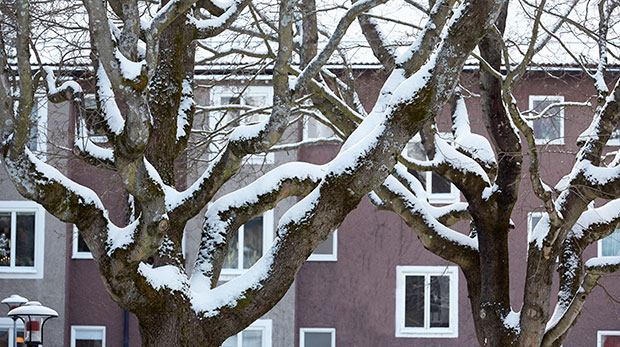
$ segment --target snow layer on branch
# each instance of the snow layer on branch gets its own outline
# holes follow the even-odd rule
[[[79,150],[87,153],[93,157],[98,158],[96,159],[103,160],[114,161],[114,154],[112,149],[100,147],[95,144],[88,138],[80,138],[75,140],[75,145]],[[84,123],[81,119],[79,123]]]
[[[193,92],[191,84],[189,80],[185,79],[182,84],[182,93],[181,100],[178,111],[177,122],[177,126],[176,139],[178,140],[186,135],[185,127],[189,124],[188,117],[188,113],[195,104],[195,102],[192,96]]]
[[[56,80],[53,69],[47,66],[42,68],[45,70],[46,76],[46,82],[49,94],[55,94],[61,92],[63,92],[69,88],[72,88],[74,92],[82,92],[82,88],[77,82],[73,81],[67,81],[63,83],[60,87],[56,87]]]
[[[472,133],[467,109],[463,97],[457,99],[454,115],[454,122],[453,126],[456,138],[455,143],[466,152],[472,155],[472,157],[489,165],[495,165],[495,158],[493,150],[490,144],[486,138],[478,134]]]
[[[596,185],[603,185],[607,183],[620,177],[620,166],[610,167],[611,168],[604,167],[600,167],[593,165],[588,161],[584,160],[582,168],[584,175],[589,181]]]
[[[221,9],[225,9],[225,12],[221,16],[202,20],[198,20],[191,16],[191,22],[199,29],[203,30],[207,30],[217,28],[225,24],[227,20],[237,12],[238,7],[244,0],[235,0],[230,2],[228,6]]]
[[[394,177],[390,175],[384,183],[386,187],[403,198],[407,203],[409,208],[413,213],[421,215],[426,225],[439,235],[443,239],[474,250],[478,250],[478,243],[477,238],[471,238],[465,235],[451,229],[438,222],[435,216],[438,215],[437,210],[432,212],[425,200],[417,198]],[[460,208],[461,206],[455,204],[454,208]],[[441,212],[446,213],[446,211],[442,211]]]
[[[606,256],[602,257],[597,257],[587,260],[585,265],[587,268],[594,267],[615,266],[616,266],[620,265],[620,256]]]
[[[108,223],[107,234],[108,232],[107,244],[108,248],[107,253],[110,257],[116,249],[124,249],[133,242],[133,236],[139,223],[140,217],[130,224],[122,228],[117,226],[111,222]]]
[[[506,316],[503,320],[503,323],[506,328],[511,329],[516,332],[520,332],[520,312],[515,312],[511,310]]]
[[[203,276],[194,273],[190,282],[190,295],[192,307],[195,312],[206,317],[216,316],[222,307],[236,307],[238,300],[243,298],[248,290],[258,289],[262,286],[260,282],[268,277],[274,260],[274,256],[281,242],[277,237],[273,245],[267,253],[262,257],[245,273],[213,289],[210,289],[210,282]]]
[[[115,58],[119,61],[121,73],[124,79],[131,80],[138,78],[141,74],[142,70],[146,65],[146,61],[143,60],[139,62],[134,62],[128,59],[118,50],[115,50]]]
[[[262,121],[256,124],[248,125],[241,125],[234,129],[230,136],[230,141],[246,141],[254,139],[259,137],[260,133],[264,131],[269,121],[268,117]]]
[[[548,321],[546,325],[545,331],[548,331],[554,328],[564,315],[566,312],[568,308],[568,306],[562,304],[562,302],[558,302],[555,306],[554,311],[551,317]]]
[[[105,120],[110,131],[117,135],[121,134],[124,127],[125,122],[117,105],[111,83],[101,63],[97,71],[98,80],[97,81],[97,90],[103,113],[104,120]]]
[[[172,291],[177,291],[183,293],[188,293],[189,286],[187,276],[178,267],[171,265],[166,265],[154,268],[151,264],[146,264],[141,261],[138,267],[138,273],[144,277],[151,286],[157,290],[163,290],[168,289]]]
[[[620,199],[615,199],[600,207],[588,210],[582,213],[582,214],[576,222],[570,232],[572,236],[578,239],[584,237],[584,231],[595,225],[609,224],[613,222],[613,220],[620,217]]]
[[[547,235],[550,229],[549,216],[546,212],[542,216],[534,229],[530,235],[528,235],[528,243],[534,243],[540,249],[542,249],[544,239]]]
[[[54,181],[60,184],[79,197],[79,203],[85,205],[93,205],[98,209],[102,211],[107,218],[107,213],[100,199],[94,191],[71,180],[55,168],[45,163],[39,159],[27,148],[24,149],[30,161],[35,165],[37,171],[48,181]],[[44,184],[48,184],[50,183],[42,180],[38,183]]]

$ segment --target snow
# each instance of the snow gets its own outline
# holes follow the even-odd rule
[[[146,61],[142,60],[139,62],[134,62],[128,59],[118,50],[115,50],[115,58],[119,61],[121,73],[124,79],[129,80],[134,80],[140,76],[142,72],[142,69],[146,67]]]
[[[85,152],[94,157],[101,160],[114,161],[114,154],[112,149],[106,148],[101,147],[93,143],[88,137],[82,137],[75,140],[75,146],[81,151]],[[82,120],[80,120],[81,125],[85,127]]]
[[[188,113],[195,104],[195,102],[192,96],[193,94],[193,90],[191,84],[189,80],[185,79],[182,84],[182,93],[181,100],[178,111],[177,122],[177,128],[176,137],[177,141],[186,135],[185,127],[189,125],[188,117]]]
[[[107,125],[111,132],[117,135],[122,133],[125,123],[117,104],[115,98],[109,78],[102,65],[100,63],[97,73],[97,88],[99,99],[101,102],[102,113]]]
[[[547,213],[544,213],[541,217],[539,221],[534,229],[530,235],[528,235],[528,243],[534,243],[540,249],[542,249],[544,239],[547,235],[550,229],[549,217]]]
[[[40,302],[36,301],[29,301],[27,303],[8,312],[7,316],[15,316],[26,315],[37,316],[41,316],[58,317],[58,313],[54,310],[46,306],[42,306]]]
[[[585,264],[586,268],[596,267],[615,266],[620,266],[620,256],[604,256],[602,257],[597,257],[588,259]]]
[[[511,329],[518,333],[520,332],[520,312],[515,312],[511,310],[511,312],[506,315],[503,320],[503,323],[506,328]]]
[[[65,91],[67,89],[71,88],[75,92],[82,92],[82,88],[77,82],[73,81],[67,81],[63,83],[60,87],[56,87],[56,80],[53,69],[48,66],[42,68],[45,70],[47,87],[50,94],[54,94]]]
[[[583,212],[574,225],[570,233],[576,238],[582,238],[584,231],[593,226],[599,224],[611,224],[615,219],[620,218],[620,199],[615,199],[600,207],[594,208]]]
[[[151,264],[147,264],[141,261],[138,267],[138,273],[144,277],[151,286],[157,290],[165,290],[167,289],[187,294],[188,292],[189,285],[187,277],[183,272],[183,271],[176,266],[170,265],[166,265],[154,268]]]
[[[136,231],[136,229],[140,222],[140,217],[127,226],[122,228],[117,226],[111,222],[108,223],[107,232],[108,235],[106,243],[108,248],[107,251],[108,256],[110,256],[118,249],[125,249],[134,241],[133,236]]]
[[[230,2],[229,6],[226,7],[224,12],[221,16],[207,19],[199,20],[192,17],[191,16],[191,20],[198,29],[205,30],[217,28],[225,24],[227,20],[233,16],[237,12],[238,6],[240,6],[244,0],[235,0]]]

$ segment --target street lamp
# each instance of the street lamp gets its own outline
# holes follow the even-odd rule
[[[43,342],[42,328],[46,321],[52,318],[58,317],[58,313],[53,309],[46,307],[35,301],[30,301],[25,304],[12,310],[8,314],[9,317],[16,317],[22,320],[25,326],[24,341],[27,346],[40,346]]]
[[[28,299],[16,294],[14,294],[2,300],[1,303],[8,305],[9,311],[13,310],[13,309],[21,306],[28,302]],[[17,318],[12,316],[13,320],[13,347],[17,347],[17,333],[16,322]]]

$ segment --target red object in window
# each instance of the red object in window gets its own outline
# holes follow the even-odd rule
[[[38,321],[31,321],[26,323],[26,330],[29,331],[35,332],[40,330],[40,322]]]
[[[620,336],[615,336],[611,335],[609,336],[605,336],[604,339],[603,347],[620,347]]]

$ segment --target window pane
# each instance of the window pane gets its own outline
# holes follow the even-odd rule
[[[617,229],[614,233],[605,238],[601,242],[602,252],[602,256],[620,256],[620,229]]]
[[[424,327],[424,276],[405,276],[405,327]]]
[[[243,268],[249,268],[262,256],[263,248],[263,217],[261,216],[253,219],[244,225],[244,249]]]
[[[33,106],[31,113],[31,118],[32,122],[29,136],[29,140],[26,146],[32,151],[36,151],[38,148],[37,143],[38,143],[37,139],[38,135],[38,124],[39,116],[38,112],[39,104],[39,100],[35,98]]]
[[[262,331],[258,330],[248,330],[242,332],[242,347],[262,347]]]
[[[223,264],[223,268],[231,268],[238,269],[238,255],[239,247],[238,232],[233,235],[233,236],[229,243],[228,250]]]
[[[229,123],[234,126],[239,125],[240,110],[224,110],[226,122],[221,125],[226,125]],[[239,97],[221,97],[221,105],[239,105],[240,101]]]
[[[334,233],[332,231],[328,237],[327,239],[317,246],[313,253],[314,254],[329,255],[333,254]]]
[[[92,340],[80,339],[76,339],[76,343],[75,346],[78,347],[102,347],[102,341],[100,340]]]
[[[78,242],[77,249],[78,252],[86,252],[90,253],[90,251],[83,237],[78,232],[78,236],[77,241]]]
[[[533,121],[533,127],[534,137],[537,139],[552,140],[561,138],[561,125],[560,108],[555,108],[547,113],[544,118],[538,119]],[[540,112],[544,110],[548,106],[558,101],[555,100],[541,100],[539,101],[534,101],[533,103],[535,111]]]
[[[221,347],[237,347],[237,335],[235,335],[230,337],[226,340],[225,340]]]
[[[430,299],[430,327],[449,327],[449,310],[450,288],[449,289],[450,281],[448,276],[431,276]]]
[[[620,347],[620,336],[608,335],[606,336],[602,336],[602,347]]]
[[[304,332],[304,347],[331,347],[331,333],[327,332]]]
[[[266,103],[266,96],[258,96],[254,95],[252,96],[245,96],[244,99],[246,105],[254,107],[263,107]],[[255,124],[265,119],[269,116],[264,113],[253,113],[244,118],[243,124]]]
[[[11,228],[11,213],[0,213],[0,266],[10,266],[10,250]]]
[[[442,193],[451,193],[451,186],[450,182],[441,177],[440,175],[435,172],[432,172],[431,193],[435,194]]]
[[[9,330],[6,328],[0,328],[0,347],[9,347]]]
[[[16,259],[15,266],[34,266],[34,249],[35,241],[34,237],[35,231],[35,213],[17,213],[16,240]]]

